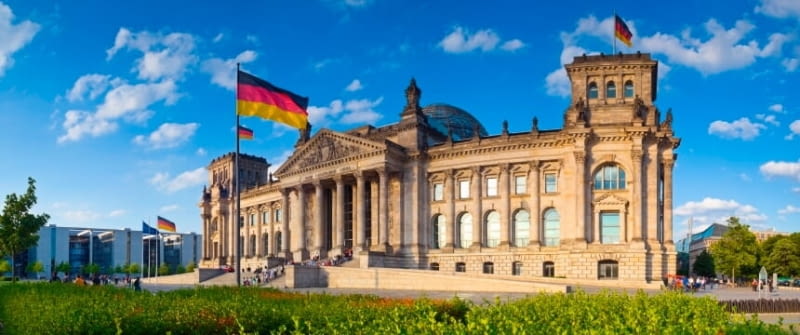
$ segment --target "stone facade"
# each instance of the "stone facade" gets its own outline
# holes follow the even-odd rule
[[[263,266],[267,257],[283,257],[297,262],[318,257],[323,259],[351,251],[362,265],[519,276],[651,281],[675,272],[676,261],[672,233],[672,173],[680,140],[673,135],[671,111],[663,117],[654,104],[656,97],[657,63],[647,54],[579,56],[566,66],[573,92],[561,129],[540,130],[534,117],[530,131],[510,134],[505,123],[501,134],[490,136],[472,115],[448,105],[419,106],[421,91],[413,80],[406,91],[407,101],[398,123],[378,128],[365,126],[344,132],[322,129],[312,135],[303,130],[290,158],[272,175],[265,159],[246,155],[240,156],[242,266]],[[213,160],[209,167],[209,184],[200,203],[204,241],[204,267],[234,263],[234,153]]]

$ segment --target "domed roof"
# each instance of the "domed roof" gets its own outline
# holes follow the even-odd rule
[[[427,115],[427,120],[429,125],[441,133],[446,135],[452,131],[452,136],[454,141],[469,139],[473,137],[476,128],[481,137],[488,137],[488,133],[481,123],[469,113],[459,108],[445,104],[432,104],[422,108],[423,114]]]

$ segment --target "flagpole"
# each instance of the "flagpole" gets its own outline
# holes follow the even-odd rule
[[[238,85],[236,85],[235,92],[236,128],[235,129],[236,151],[234,168],[235,172],[235,187],[236,197],[234,225],[234,237],[235,239],[234,244],[235,266],[234,270],[235,270],[236,285],[239,286],[241,285],[240,242],[240,184],[239,167],[240,145],[239,132],[240,120],[238,112],[238,103],[236,103],[236,99],[238,98]],[[239,69],[240,65],[237,61],[237,70],[236,74],[237,84],[238,82]]]

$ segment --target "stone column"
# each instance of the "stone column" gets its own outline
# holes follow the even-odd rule
[[[336,184],[336,199],[333,212],[335,216],[335,235],[334,248],[336,253],[341,254],[344,246],[344,233],[345,209],[344,211],[345,201],[344,182],[341,176],[335,176],[334,180]]]
[[[540,207],[540,184],[539,161],[532,161],[530,164],[530,171],[528,177],[529,186],[528,187],[530,199],[530,222],[531,224],[529,232],[530,236],[529,247],[538,248],[541,244],[541,235],[543,234],[542,217],[542,213]]]
[[[481,203],[481,189],[482,177],[480,173],[481,169],[477,166],[472,168],[471,191],[472,202],[473,224],[473,241],[470,249],[479,248],[482,246],[483,231],[482,227],[483,225],[483,221]]]
[[[276,224],[274,218],[274,208],[271,203],[269,207],[270,216],[268,220],[269,224],[268,231],[269,229],[268,242],[268,250],[267,252],[268,256],[272,256],[278,253],[277,247],[275,243],[275,228]]]
[[[577,223],[576,232],[577,236],[575,238],[576,242],[581,243],[586,243],[588,234],[587,235],[586,214],[586,189],[585,166],[586,154],[582,150],[573,152],[575,158],[576,164],[576,211],[575,215]]]
[[[295,190],[297,194],[297,198],[296,215],[293,216],[293,222],[292,237],[293,241],[292,244],[294,248],[293,252],[295,257],[293,258],[297,261],[302,261],[305,255],[306,239],[305,237],[306,203],[305,193],[302,184],[295,187]]]
[[[384,251],[388,251],[388,231],[389,227],[388,220],[388,171],[384,169],[377,170],[379,177],[379,206],[378,210],[379,230],[379,250]]]
[[[664,162],[664,176],[663,185],[664,189],[663,220],[663,243],[668,245],[673,244],[673,199],[673,171],[675,160],[673,159],[666,159]]]
[[[642,211],[642,201],[641,197],[642,191],[641,189],[643,180],[644,180],[641,169],[642,163],[642,150],[632,150],[633,172],[632,180],[633,191],[633,195],[632,199],[633,203],[633,215],[631,215],[627,225],[629,229],[626,229],[627,233],[627,240],[630,241],[638,242],[642,241],[642,229],[641,222],[643,222]]]
[[[354,251],[359,251],[368,250],[369,246],[365,244],[366,238],[366,202],[365,180],[362,171],[358,171],[355,173],[356,183],[356,195],[354,203],[356,207],[356,239],[354,243]]]
[[[511,213],[511,209],[509,185],[509,173],[510,168],[509,164],[501,164],[500,171],[498,190],[500,197],[501,206],[502,212],[501,217],[500,236],[499,247],[504,248],[508,248],[510,245],[510,233],[512,230],[513,222],[513,217]]]
[[[282,256],[287,258],[287,259],[291,258],[289,246],[289,189],[280,189],[281,197],[281,241],[280,252]]]
[[[315,189],[315,222],[314,227],[315,251],[320,257],[324,257],[326,254],[326,250],[324,250],[324,236],[325,227],[323,198],[324,190],[320,180],[316,180],[312,183]]]
[[[445,248],[450,249],[455,248],[454,242],[456,238],[456,225],[455,198],[455,174],[453,170],[447,170],[445,173],[444,190],[447,203],[447,211],[445,239]]]

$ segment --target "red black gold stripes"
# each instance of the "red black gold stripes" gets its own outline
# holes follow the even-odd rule
[[[630,48],[632,45],[632,34],[625,22],[617,15],[615,15],[615,37],[619,39],[626,45]]]
[[[269,120],[277,121],[298,129],[305,129],[307,125],[308,114],[306,110],[308,105],[308,98],[300,96],[289,91],[277,87],[262,79],[261,79],[242,71],[238,71],[237,82],[237,114],[244,116],[257,116]]]
[[[253,139],[254,135],[253,130],[250,129],[243,126],[239,126],[238,129],[238,134],[240,139],[251,140]]]

